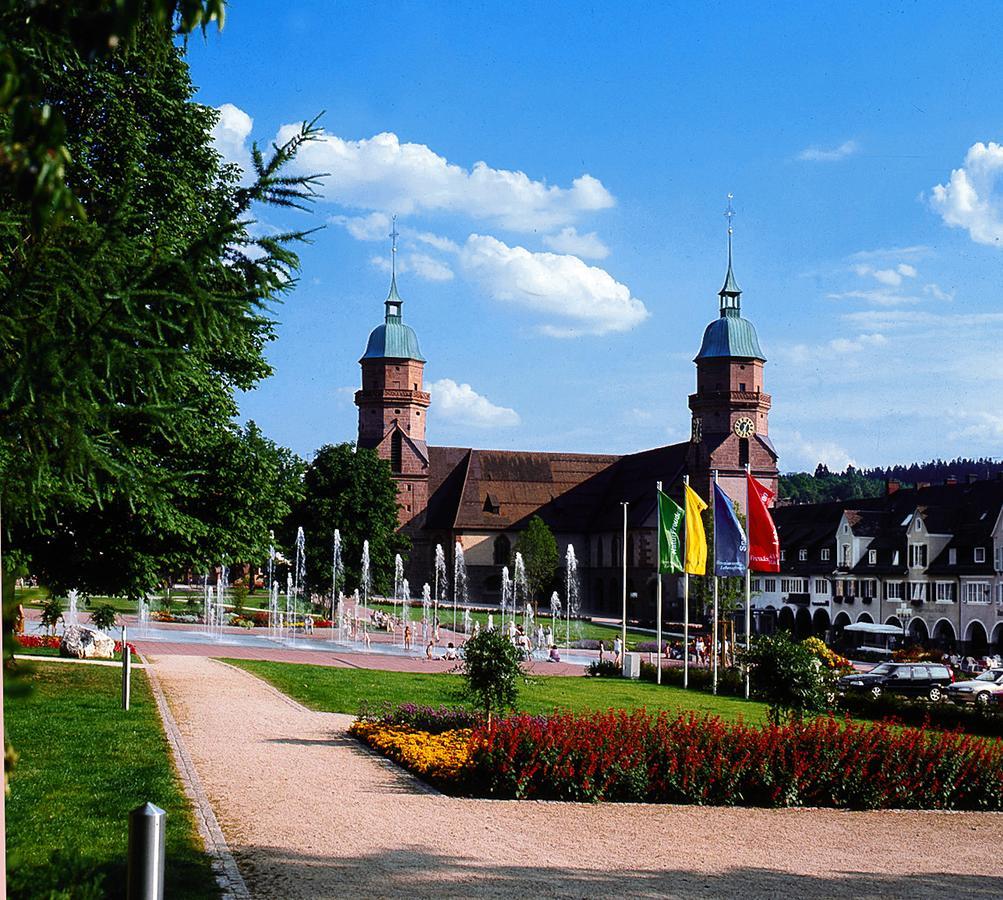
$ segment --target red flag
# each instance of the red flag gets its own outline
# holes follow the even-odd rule
[[[775,496],[773,492],[747,473],[748,509],[749,568],[753,571],[766,572],[779,572],[780,554],[778,534],[767,505]]]

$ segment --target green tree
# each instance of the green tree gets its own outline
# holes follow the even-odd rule
[[[513,707],[517,698],[519,680],[522,676],[519,651],[499,630],[485,630],[467,640],[463,647],[463,676],[465,680],[464,694],[479,709],[483,710],[490,725],[493,711]]]
[[[524,561],[529,593],[535,608],[541,597],[545,595],[554,583],[559,558],[556,540],[551,530],[537,514],[530,518],[526,527],[518,537],[514,550],[522,555]]]
[[[308,588],[322,594],[330,594],[334,529],[340,530],[346,589],[361,587],[361,560],[364,541],[368,540],[373,587],[378,591],[387,592],[392,584],[395,553],[406,553],[410,545],[406,537],[397,533],[398,523],[397,489],[388,463],[370,449],[357,449],[350,443],[322,446],[307,467],[303,480],[303,495],[286,520],[283,536],[288,556],[298,527],[303,527],[306,543]]]
[[[792,640],[784,631],[774,635],[757,637],[749,650],[740,654],[743,664],[750,665],[752,690],[769,705],[768,719],[775,724],[801,719],[803,715],[824,712],[830,701],[837,674],[823,664],[810,645]]]
[[[249,426],[243,430],[232,422],[239,411],[234,397],[270,373],[262,348],[275,335],[266,308],[291,286],[298,261],[290,247],[303,233],[254,238],[251,211],[257,205],[301,206],[311,197],[312,179],[286,177],[282,169],[313,132],[311,125],[265,160],[256,150],[252,185],[241,188],[235,168],[223,164],[211,142],[216,112],[193,102],[189,71],[167,28],[148,23],[139,25],[134,41],[93,59],[81,55],[70,36],[78,24],[70,16],[63,34],[50,34],[33,73],[41,97],[61,110],[72,157],[65,178],[88,217],[51,224],[36,235],[29,230],[30,209],[11,194],[0,207],[0,471],[7,542],[21,560],[30,552],[54,584],[74,584],[81,575],[88,591],[141,593],[155,586],[169,571],[265,556],[268,526],[280,522],[293,498],[295,461]],[[4,21],[8,42],[26,52],[38,31],[12,18]]]

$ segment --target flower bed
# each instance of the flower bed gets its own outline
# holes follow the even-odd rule
[[[54,635],[34,635],[17,634],[13,635],[16,645],[26,649],[59,649],[61,640],[60,636]],[[114,653],[122,653],[122,644],[120,640],[116,640],[114,646]],[[130,641],[128,645],[132,656],[138,656],[135,646]]]
[[[351,725],[350,732],[373,748],[432,784],[448,792],[456,792],[465,782],[463,771],[469,762],[468,747],[471,734],[470,729],[452,730],[434,734],[407,726],[391,725],[376,721],[359,719]]]
[[[402,726],[438,735],[448,730],[471,729],[481,724],[483,716],[464,707],[419,705],[413,703],[393,704],[388,701],[373,709],[363,702],[359,719],[391,726]]]
[[[860,809],[891,808],[981,810],[1003,810],[1003,745],[961,735],[917,729],[895,729],[883,724],[868,726],[821,717],[806,725],[751,727],[688,714],[673,717],[613,711],[585,716],[559,715],[547,718],[514,716],[475,730],[470,742],[470,764],[464,775],[479,794],[491,797],[588,801],[602,800],[756,806],[817,806]]]

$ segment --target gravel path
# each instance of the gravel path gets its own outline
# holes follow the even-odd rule
[[[249,674],[203,657],[167,655],[154,660],[184,741],[251,893],[258,898],[395,897],[510,897],[529,893],[554,897],[630,896],[653,897],[932,897],[997,898],[1003,895],[999,850],[1003,816],[988,814],[854,813],[820,810],[759,810],[632,805],[597,805],[460,800],[436,794],[347,736],[348,716],[309,711]]]

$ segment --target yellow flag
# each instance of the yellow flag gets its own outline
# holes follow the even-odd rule
[[[707,509],[707,505],[689,485],[685,485],[685,525],[686,535],[685,564],[684,571],[689,574],[705,575],[708,551],[705,531],[701,514],[703,510]]]

